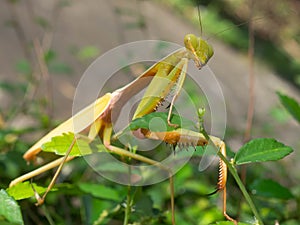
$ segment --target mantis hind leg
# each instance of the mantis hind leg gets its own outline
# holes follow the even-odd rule
[[[239,224],[238,223],[237,221],[228,215],[226,209],[227,211],[226,206],[227,204],[226,203],[227,199],[225,198],[227,197],[226,194],[226,185],[223,189],[223,214],[226,219],[233,222],[235,225]]]
[[[65,159],[64,158],[66,157],[62,157],[55,160],[41,167],[23,175],[13,180],[9,185],[9,187],[11,187],[17,184],[30,179],[40,174],[56,167],[63,163],[61,162],[64,161],[66,162],[71,160],[75,158],[72,156],[70,156]]]
[[[58,166],[58,168],[53,177],[45,192],[41,198],[37,192],[36,192],[34,188],[32,189],[34,190],[37,201],[36,205],[38,206],[43,204],[46,197],[49,192],[53,187],[62,169],[64,164],[74,158],[73,156],[69,156],[76,142],[75,136],[66,153],[63,157],[57,159],[37,169],[23,175],[19,177],[12,181],[9,185],[9,187],[11,187],[17,184],[30,179],[42,173],[54,168]]]
[[[35,198],[36,196],[37,201],[36,205],[38,206],[43,204],[46,197],[49,192],[53,187],[54,186],[57,179],[65,163],[69,157],[69,155],[73,148],[76,142],[76,137],[74,137],[71,144],[70,145],[64,157],[60,158],[62,159],[57,170],[56,171],[51,181],[42,197],[40,197],[38,193],[33,189],[35,193]]]
[[[227,175],[227,166],[223,160],[221,159],[220,158],[219,167],[219,177],[217,187],[217,191],[223,191],[223,214],[227,220],[231,221],[236,225],[237,225],[237,221],[231,217],[227,214],[227,195],[226,191]],[[218,142],[214,144],[220,148],[221,155],[222,154],[225,158],[226,156],[226,146],[224,142],[222,141],[218,141]]]

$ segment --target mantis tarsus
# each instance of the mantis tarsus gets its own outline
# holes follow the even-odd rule
[[[187,64],[190,59],[194,61],[196,66],[200,69],[206,64],[213,54],[213,50],[211,46],[201,38],[189,33],[184,39],[185,48],[181,48],[153,65],[135,80],[124,87],[100,97],[93,103],[51,131],[30,148],[24,155],[26,161],[34,160],[37,154],[42,151],[41,146],[45,143],[50,141],[54,137],[64,133],[73,132],[73,121],[86,120],[85,114],[93,112],[94,118],[86,123],[77,133],[81,135],[87,135],[90,143],[98,134],[106,149],[121,156],[129,157],[145,163],[157,166],[166,171],[170,171],[165,166],[156,161],[138,154],[136,154],[111,144],[111,140],[113,131],[111,114],[119,115],[124,104],[133,96],[146,87],[147,89],[143,98],[139,104],[132,119],[136,119],[155,111],[157,107],[167,96],[174,87],[176,87],[174,95],[171,102],[167,119],[169,126],[177,127],[177,125],[171,123],[172,110],[174,103],[180,92],[186,76]],[[160,140],[175,145],[185,141],[188,144],[205,146],[208,141],[202,134],[182,129],[176,129],[170,132],[153,132],[144,129],[142,132],[145,137],[151,139]],[[54,167],[59,166],[59,167],[46,192],[42,197],[38,199],[38,204],[42,204],[48,192],[53,186],[61,169],[64,162],[73,159],[69,155],[76,141],[75,137],[72,143],[66,152],[65,156],[30,173],[24,175],[12,181],[11,186],[28,179]],[[226,190],[227,166],[220,160],[220,169],[219,180],[217,190],[224,190],[224,198],[223,211],[226,218],[232,221],[236,221],[227,215],[226,210]],[[225,143],[216,137],[209,137],[218,148],[226,156]],[[172,195],[171,199],[172,217],[172,223],[175,224],[174,209],[174,201]],[[170,181],[171,187],[173,182],[171,171],[170,174]]]

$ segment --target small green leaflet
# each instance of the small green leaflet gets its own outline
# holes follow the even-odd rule
[[[36,24],[38,24],[41,28],[45,29],[50,28],[51,30],[51,25],[48,20],[44,17],[40,16],[36,16],[35,19]]]
[[[239,150],[235,156],[234,160],[237,165],[245,164],[250,163],[257,162],[272,161],[281,159],[288,155],[293,151],[291,147],[285,145],[279,142],[274,139],[268,138],[257,138],[259,139],[254,139],[247,143],[239,149]]]
[[[57,58],[57,55],[55,51],[51,49],[50,49],[44,53],[44,59],[46,63],[47,64],[48,64],[53,61],[53,60]]]
[[[252,192],[252,194],[259,196],[270,198],[274,198],[287,200],[293,198],[293,196],[291,192],[289,190],[278,183],[272,180],[266,179],[257,179],[259,180],[255,180],[253,184],[250,185],[250,188]]]
[[[153,210],[154,206],[154,205],[153,201],[149,195],[144,194],[137,197],[140,197],[137,199],[135,204],[136,212],[137,213],[142,216],[153,216],[155,215]]]
[[[95,58],[100,55],[100,50],[95,46],[86,46],[82,48],[77,52],[77,57],[82,61]]]
[[[21,212],[20,207],[16,201],[10,196],[8,194],[5,190],[1,189],[0,192],[0,224],[4,223],[4,221],[9,222],[9,224],[23,225],[24,223],[23,221]]]
[[[167,120],[168,116],[168,112],[152,112],[152,113],[144,115],[143,117],[135,119],[136,120],[131,121],[129,125],[114,135],[114,138],[120,138],[121,136],[127,140],[128,140],[132,137],[130,137],[131,133],[130,131],[134,131],[140,129],[145,129],[149,130],[153,132],[160,132],[173,131],[179,128],[183,128],[189,130],[195,131],[199,130],[196,127],[195,122],[192,121],[188,119],[182,117],[176,114],[172,114],[170,121],[171,123],[179,125],[176,128],[168,125]],[[128,141],[129,144],[133,141]]]
[[[279,97],[280,101],[282,104],[286,109],[294,118],[295,119],[300,123],[300,106],[298,102],[294,99],[293,98],[283,94],[279,92],[277,92],[277,94]]]
[[[150,130],[154,132],[158,132],[171,131],[175,130],[176,128],[172,127],[167,124],[168,113],[166,112],[154,112],[149,114],[148,114],[140,118],[138,118],[131,122],[129,126],[131,131],[132,130],[136,130],[141,128]],[[193,129],[194,128],[195,130],[195,124],[193,121],[183,118],[176,114],[172,114],[171,119],[171,123],[179,125],[177,128]]]
[[[88,193],[95,197],[105,199],[120,202],[118,201],[122,201],[123,197],[123,195],[120,195],[119,190],[116,190],[110,187],[106,187],[106,186],[100,184],[84,183],[79,183],[78,186],[80,190],[86,193]]]
[[[29,61],[25,60],[26,59],[22,59],[20,60],[16,63],[15,68],[17,71],[18,72],[23,74],[28,75],[32,73],[32,69]]]
[[[48,67],[50,72],[56,74],[71,74],[73,71],[71,67],[65,63],[63,62],[53,62],[49,63]]]
[[[143,117],[135,119],[136,120],[131,121],[129,125],[114,135],[114,138],[118,138],[118,140],[121,136],[123,140],[126,139],[132,146],[136,146],[135,140],[132,136],[131,131],[134,131],[140,129],[145,129],[154,132],[166,132],[173,131],[179,128],[182,128],[190,130],[197,130],[194,122],[188,119],[181,117],[180,116],[176,114],[172,114],[170,121],[171,123],[179,125],[176,128],[168,125],[167,120],[168,116],[168,112],[152,112],[152,113],[144,115]]]
[[[29,198],[34,196],[34,191],[29,181],[25,181],[27,182],[19,183],[17,184],[11,187],[10,187],[6,190],[9,195],[13,197],[14,197],[15,200],[19,200]],[[45,192],[47,188],[45,187],[37,186],[36,184],[32,183],[33,186],[35,190],[38,194],[41,194]],[[56,189],[54,188],[50,190],[52,191],[56,191]]]
[[[74,134],[70,132],[71,133],[64,133],[60,136],[56,136],[51,139],[51,141],[46,143],[42,145],[42,150],[46,152],[52,152],[58,155],[65,155],[71,144],[74,138]],[[106,151],[105,147],[100,143],[99,143],[93,146],[97,148],[95,149],[92,148],[87,141],[82,138],[77,138],[76,143],[73,147],[72,151],[70,152],[70,156],[82,156],[94,153],[95,152],[99,152]]]

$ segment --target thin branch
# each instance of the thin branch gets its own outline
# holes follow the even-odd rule
[[[248,142],[251,138],[251,133],[252,129],[254,112],[255,100],[255,84],[254,63],[254,46],[255,42],[254,31],[253,22],[254,2],[256,0],[250,0],[249,4],[250,10],[249,19],[248,34],[249,32],[248,45],[248,66],[249,71],[248,75],[249,83],[248,95],[249,97],[248,104],[247,117],[247,121],[244,136],[244,143]],[[247,170],[247,166],[242,164],[241,169],[241,179],[243,183],[243,185],[246,185]],[[241,212],[242,199],[240,199],[239,203],[238,212],[237,214],[239,219]]]
[[[264,224],[250,196],[247,191],[245,186],[240,178],[238,174],[235,165],[228,161],[228,160],[221,152],[211,139],[204,127],[202,123],[200,132],[203,134],[208,141],[208,144],[212,145],[216,151],[218,156],[226,165],[229,171],[235,180],[239,187],[245,199],[254,215],[259,225],[264,225]]]
[[[7,3],[10,14],[11,15],[11,19],[13,23],[13,27],[16,33],[17,38],[21,46],[23,53],[26,58],[32,62],[32,57],[28,44],[27,38],[24,30],[20,23],[20,20],[17,13],[14,5],[15,4],[8,0],[7,1]]]
[[[52,115],[53,111],[53,103],[52,98],[53,100],[52,83],[49,74],[48,68],[44,59],[44,51],[38,39],[34,39],[33,43],[36,56],[42,76],[46,84],[47,89],[46,92],[46,96],[48,101],[48,105],[49,105],[47,114],[50,115]]]
[[[254,46],[255,42],[254,33],[253,22],[252,20],[254,8],[254,0],[250,0],[250,8],[249,25],[248,29],[249,35],[249,39],[248,41],[249,45],[248,50],[249,70],[249,75],[248,73],[249,81],[249,99],[247,117],[247,123],[244,137],[244,141],[246,142],[250,140],[253,121],[254,110],[255,98],[255,84],[254,63]]]

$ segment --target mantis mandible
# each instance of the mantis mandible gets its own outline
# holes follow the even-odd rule
[[[45,143],[50,141],[53,137],[61,135],[64,133],[73,132],[73,124],[75,120],[86,120],[84,116],[92,111],[94,116],[93,120],[87,122],[88,125],[84,127],[74,135],[86,135],[90,143],[98,134],[106,149],[111,152],[116,154],[134,159],[148,164],[157,166],[164,170],[169,171],[165,166],[156,161],[138,154],[136,154],[111,144],[111,140],[113,131],[112,120],[112,111],[116,116],[120,113],[124,104],[133,96],[146,87],[147,87],[144,97],[140,102],[133,116],[133,120],[156,111],[157,107],[167,96],[174,87],[176,87],[174,95],[170,104],[167,120],[169,126],[176,127],[176,124],[171,123],[171,116],[174,103],[180,92],[186,76],[187,64],[189,60],[193,60],[197,68],[201,69],[213,55],[213,48],[203,39],[192,34],[188,34],[184,38],[185,47],[174,52],[152,66],[132,82],[125,86],[111,93],[106,94],[48,133],[29,149],[23,156],[25,160],[30,161],[35,159],[38,153],[42,151],[41,146]],[[150,139],[159,140],[175,145],[185,140],[193,140],[192,145],[205,145],[209,142],[202,134],[182,129],[177,129],[170,132],[152,132],[148,130],[141,131],[145,137]],[[13,180],[10,185],[11,186],[24,181],[52,168],[59,166],[45,194],[40,198],[38,198],[38,205],[42,204],[47,194],[54,185],[60,171],[64,163],[72,159],[69,155],[76,141],[76,136],[75,137],[64,157],[58,159],[38,169]],[[220,160],[220,169],[219,180],[217,190],[223,190],[223,212],[225,217],[232,221],[236,221],[226,214],[226,190],[227,166]],[[226,154],[225,145],[223,141],[215,137],[210,138],[225,156]],[[174,200],[171,196],[172,219],[172,223],[175,224],[174,209]],[[170,176],[171,193],[173,184],[171,171]],[[161,78],[167,80],[167,82],[161,82]]]

